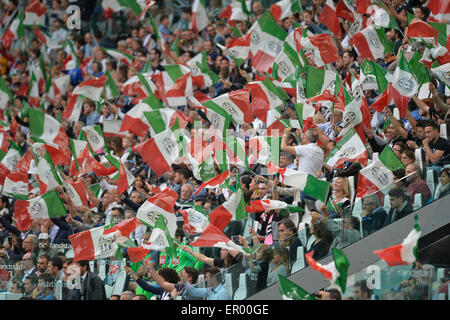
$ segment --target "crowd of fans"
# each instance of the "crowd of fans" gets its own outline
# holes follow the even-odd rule
[[[303,240],[299,235],[299,226],[304,214],[277,210],[248,215],[250,220],[258,222],[249,229],[250,237],[244,238],[244,221],[231,221],[223,232],[242,246],[261,245],[253,255],[218,248],[204,248],[193,250],[183,229],[183,220],[179,214],[176,247],[182,266],[172,266],[163,252],[152,252],[143,262],[122,264],[121,260],[107,259],[106,276],[99,277],[99,267],[84,261],[75,262],[65,255],[70,247],[69,235],[134,217],[141,204],[166,186],[176,191],[179,197],[175,206],[177,211],[199,205],[208,214],[227,200],[231,193],[225,188],[204,189],[198,195],[192,196],[203,181],[195,180],[190,163],[173,163],[170,170],[159,179],[137,153],[131,152],[126,164],[136,179],[126,192],[118,196],[116,181],[90,172],[78,178],[87,188],[98,183],[102,186],[99,196],[89,192],[90,207],[72,207],[64,217],[34,220],[29,230],[20,232],[14,224],[14,198],[2,196],[0,200],[0,266],[11,266],[12,270],[0,269],[0,290],[23,294],[23,299],[54,300],[56,282],[63,281],[62,298],[91,300],[100,299],[142,300],[151,299],[233,299],[232,293],[225,283],[224,270],[240,267],[232,281],[237,284],[240,272],[246,272],[255,292],[277,282],[278,274],[288,276],[297,257],[297,248],[302,245],[306,252],[314,251],[314,259],[318,260],[330,254],[331,247],[343,247],[413,212],[415,195],[422,194],[423,204],[450,194],[448,159],[450,145],[440,128],[443,123],[449,126],[450,99],[442,82],[433,80],[429,87],[430,97],[421,99],[415,96],[408,103],[407,118],[398,120],[393,115],[395,106],[386,106],[382,113],[372,110],[372,129],[365,129],[365,144],[371,160],[374,153],[380,153],[386,145],[390,146],[407,169],[394,171],[395,185],[386,195],[390,203],[389,207],[384,206],[384,198],[375,193],[362,199],[362,210],[359,217],[351,215],[360,163],[349,162],[339,169],[324,165],[324,156],[332,149],[343,126],[343,112],[335,108],[333,117],[325,107],[317,110],[314,120],[318,127],[303,132],[288,127],[282,137],[280,167],[307,172],[330,182],[335,206],[319,203],[296,189],[283,184],[278,176],[268,175],[261,164],[251,164],[252,174],[232,166],[231,175],[235,185],[238,172],[246,203],[254,200],[273,199],[300,206],[311,216]],[[70,3],[66,0],[44,1],[47,11],[45,27],[52,39],[61,42],[72,39],[81,67],[66,72],[62,66],[68,53],[65,49],[50,49],[51,73],[54,79],[67,73],[71,76],[68,94],[55,96],[53,100],[44,94],[40,97],[48,102],[45,112],[56,118],[60,118],[69,138],[77,139],[83,126],[119,119],[137,103],[136,97],[122,95],[98,108],[94,102],[86,98],[79,120],[72,122],[60,117],[67,106],[70,92],[81,82],[110,72],[118,88],[148,64],[152,73],[163,71],[162,66],[173,60],[158,45],[153,28],[145,18],[141,23],[130,9],[113,14],[111,19],[105,19],[100,1],[74,1],[81,6],[81,30],[69,30],[64,26],[68,16],[66,9]],[[225,4],[220,1],[209,1],[210,24],[197,35],[192,28],[192,14],[190,6],[178,12],[171,2],[156,1],[149,11],[159,23],[159,29],[170,47],[177,41],[179,51],[174,61],[182,65],[202,51],[206,52],[208,67],[219,76],[219,81],[202,92],[212,98],[245,87],[247,83],[266,77],[264,73],[254,69],[249,60],[239,66],[223,52],[219,45],[226,46],[236,35],[226,20],[217,17]],[[19,127],[13,139],[24,153],[31,148],[27,115],[23,116],[21,110],[30,81],[30,69],[39,59],[42,44],[33,33],[27,31],[25,39],[16,40],[8,52],[0,43],[0,73],[14,96],[4,111],[9,123],[16,119]],[[398,54],[403,51],[406,56],[423,47],[412,45],[409,38],[404,37],[408,13],[427,22],[429,10],[421,0],[386,0],[389,11],[397,20],[401,30],[384,29],[388,39],[394,43],[395,52],[376,62],[392,74],[396,67]],[[324,7],[325,0],[302,1],[303,11],[277,22],[288,34],[297,25],[304,26],[315,33],[331,32],[317,19]],[[362,59],[348,41],[349,21],[339,18],[344,37],[342,41],[333,36],[341,58],[333,66],[344,81],[350,69],[359,74]],[[108,137],[107,142],[112,154],[120,157],[138,143],[151,138],[149,132],[143,139],[129,133],[121,136]],[[236,27],[243,34],[275,1],[251,1],[249,22],[237,20]],[[1,2],[1,28],[7,28],[17,13],[28,1],[11,0]],[[235,135],[246,140],[262,133],[267,125],[256,118],[253,123],[233,126]],[[188,104],[177,108],[190,118],[187,129],[196,134],[194,123],[200,123],[205,130],[210,124],[199,109]],[[106,54],[105,47],[129,52],[139,63],[139,69],[120,63]],[[121,293],[108,296],[104,286],[114,284],[116,267],[125,270],[129,276]],[[140,226],[130,236],[137,246],[147,243],[152,231],[145,226]],[[431,166],[439,177],[439,183],[431,191],[420,168]],[[318,291],[315,296],[326,300],[342,298],[337,290]],[[67,285],[72,272],[79,272],[82,286],[78,289]],[[375,90],[364,91],[370,106],[381,93]],[[283,118],[296,119],[290,105],[282,106]],[[62,187],[57,189],[67,208],[71,205]],[[264,239],[272,234],[277,245],[267,245]],[[30,198],[40,195],[38,187],[29,194]],[[206,286],[197,285],[201,279],[207,282]],[[127,258],[126,250],[122,250],[123,257]]]

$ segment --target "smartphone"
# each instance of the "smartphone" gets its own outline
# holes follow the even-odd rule
[[[239,245],[240,243],[239,236],[237,235],[233,236],[232,235],[231,239],[234,243]]]

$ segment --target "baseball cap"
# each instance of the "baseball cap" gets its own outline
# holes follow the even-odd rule
[[[45,240],[49,239],[49,235],[46,233],[40,233],[38,239],[39,240]]]

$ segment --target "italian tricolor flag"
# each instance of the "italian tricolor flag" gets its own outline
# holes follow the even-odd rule
[[[389,80],[391,75],[387,73],[387,71],[379,66],[375,61],[364,60],[360,67],[360,80],[361,86],[363,90],[370,90],[374,89],[380,92],[384,92],[388,88],[389,82],[387,78],[389,75]]]
[[[33,220],[41,218],[41,219],[54,218],[66,215],[67,213],[63,203],[56,190],[53,190],[30,200],[16,200],[14,207],[14,215],[16,227],[20,231],[27,231],[31,226]]]
[[[35,26],[34,29],[35,32],[38,39],[49,48],[52,49],[57,49],[62,47],[62,45],[57,43],[56,41],[52,39],[49,35],[44,32],[39,28]]]
[[[154,137],[138,145],[132,147],[134,151],[138,152],[146,163],[147,163],[159,178],[161,176],[170,169],[171,164],[184,154],[184,138],[179,127],[178,121],[176,121],[175,125],[170,128],[165,130]]]
[[[16,39],[20,39],[24,38],[25,34],[24,32],[23,17],[23,9],[21,8],[19,12],[9,27],[4,33],[2,37],[2,42],[6,50],[9,51],[14,40]]]
[[[305,94],[306,98],[310,98],[321,94],[325,89],[331,89],[335,85],[337,77],[336,73],[332,71],[315,68],[308,65],[306,72],[306,83]]]
[[[132,55],[128,53],[120,51],[121,50],[106,48],[102,48],[106,53],[118,61],[128,66],[131,66],[134,59]]]
[[[162,132],[167,129],[175,125],[175,121],[176,123],[177,119],[181,129],[185,129],[188,124],[190,120],[182,111],[176,110],[168,108],[158,109],[153,111],[143,112],[145,117],[150,126],[149,127],[152,138],[157,134]]]
[[[192,79],[190,71],[192,71],[186,66],[177,64],[175,65],[166,65],[162,67],[166,70],[152,75],[152,79],[160,92],[162,100],[166,102],[170,106],[179,106],[186,105],[186,98],[193,95]]]
[[[336,7],[333,1],[334,0],[326,0],[325,4],[323,8],[322,12],[318,18],[318,21],[324,24],[333,34],[338,35],[341,40],[342,38],[342,32],[341,28],[336,11]]]
[[[196,86],[200,88],[209,87],[216,83],[219,79],[216,73],[213,72],[208,66],[206,59],[206,53],[204,50],[186,63],[189,67],[191,69],[192,83]]]
[[[450,71],[450,63],[446,63],[446,64],[440,66],[436,64],[436,66],[433,65],[432,69],[431,67],[431,70],[441,81],[445,83],[446,86],[450,88],[450,80],[448,77],[448,75]]]
[[[248,9],[250,7],[251,1],[237,0],[238,1],[232,0],[230,4],[221,11],[221,12],[218,16],[218,18],[222,19],[226,19],[232,26],[232,24],[234,20],[248,20],[250,13]]]
[[[225,54],[231,57],[239,67],[248,57],[250,52],[250,44],[251,40],[250,39],[251,35],[252,34],[248,33],[238,38],[233,38],[229,44],[226,48],[217,43],[217,45],[222,48]]]
[[[369,26],[357,33],[350,39],[350,43],[355,46],[361,56],[366,59],[371,61],[375,61],[380,58],[384,58],[384,54],[388,52],[393,52],[393,48],[392,45],[387,38],[384,29],[380,28],[376,28],[372,26]]]
[[[147,119],[144,115],[145,112],[150,112],[155,110],[159,110],[164,108],[163,104],[158,99],[154,94],[150,94],[150,96],[146,98],[133,107],[130,111],[127,112],[122,122],[120,131],[128,131],[141,137],[145,136],[148,130],[150,125]]]
[[[76,181],[62,181],[63,186],[65,191],[68,195],[71,202],[72,202],[73,206],[82,206],[89,207],[86,191],[83,182],[79,181],[75,182]]]
[[[62,117],[72,122],[78,121],[80,117],[82,111],[84,98],[81,96],[74,94],[72,94],[69,99],[66,107],[63,114],[62,113]]]
[[[194,194],[194,196],[198,194],[202,189],[206,187],[209,188],[214,188],[218,187],[224,183],[230,176],[229,170],[227,170],[225,171],[213,178],[205,182],[203,182]]]
[[[117,179],[117,185],[118,189],[117,192],[119,196],[125,191],[129,188],[129,186],[133,184],[135,180],[135,178],[131,172],[124,166],[121,160],[112,155],[108,154],[105,156],[110,163],[118,170],[118,175],[113,178],[114,179],[118,178]]]
[[[104,74],[102,77],[89,79],[81,83],[73,90],[73,94],[81,95],[94,101],[100,101],[101,97],[101,95],[105,87],[105,85],[108,80],[108,79]]]
[[[251,109],[253,114],[262,120],[261,118],[265,117],[266,112],[279,106],[284,103],[284,96],[279,93],[284,91],[278,89],[269,78],[262,81],[252,82],[248,83],[248,87],[250,88],[252,95]]]
[[[222,110],[227,114],[229,119],[239,124],[248,123],[253,121],[252,113],[250,108],[249,97],[249,91],[242,89],[226,93],[219,96],[203,103],[203,106],[213,110]]]
[[[414,18],[410,23],[407,31],[406,36],[418,41],[422,40],[428,43],[433,43],[437,45],[438,44],[437,40],[439,31],[431,26],[431,25],[420,19]]]
[[[298,12],[301,12],[302,10],[301,4],[299,0],[283,0],[276,3],[274,3],[269,9],[273,17],[276,21],[283,19]]]
[[[81,171],[83,168],[83,166],[85,159],[89,157],[89,150],[87,141],[74,139],[69,139],[69,144],[72,154],[72,159],[70,167],[70,175],[74,175]]]
[[[210,223],[206,229],[203,232],[198,239],[190,243],[191,246],[196,247],[214,247],[223,248],[229,250],[233,250],[245,253],[241,246],[236,244],[231,240],[219,229],[214,225]]]
[[[114,257],[118,249],[118,245],[116,241],[116,233],[104,234],[105,227],[102,226],[68,236],[74,252],[74,262],[82,260],[93,260]]]
[[[136,217],[144,224],[150,227],[154,228],[159,216],[163,216],[170,234],[173,238],[178,225],[176,225],[177,218],[175,214],[174,207],[175,203],[178,198],[178,194],[172,189],[166,188],[166,189],[155,195],[147,199],[147,201],[138,209]]]
[[[42,2],[41,2],[37,0],[32,0],[25,9],[25,16],[23,22],[24,25],[37,25],[44,26],[45,24],[45,15],[47,11],[47,9]]]
[[[192,27],[196,34],[202,30],[207,26],[209,21],[208,16],[206,10],[206,1],[204,0],[194,0],[194,2],[192,6]]]
[[[47,141],[54,142],[59,136],[63,137],[67,137],[63,129],[58,121],[54,118],[39,110],[30,107],[29,112],[29,126],[31,134],[36,137]]]
[[[307,64],[303,51],[298,50],[296,42],[294,38],[298,27],[286,37],[283,47],[283,50],[278,54],[274,61],[272,73],[275,78],[283,80],[296,72],[296,68],[304,69]]]
[[[393,183],[394,177],[392,171],[405,168],[403,164],[389,146],[386,146],[380,154],[377,160],[373,161],[370,165],[360,170],[358,178],[357,197],[363,197],[366,195],[374,193],[385,188]]]
[[[0,150],[0,162],[7,168],[11,171],[11,172],[15,170],[19,161],[23,155],[22,150],[14,141],[7,139],[11,143],[7,152]]]
[[[39,153],[34,153],[37,172],[37,178],[39,185],[40,193],[44,193],[61,185],[62,183],[55,166],[52,160],[48,151],[45,151],[44,155],[40,157]]]
[[[105,85],[105,98],[109,100],[110,99],[117,98],[120,94],[116,84],[109,71],[108,69],[106,72],[107,81]]]
[[[305,258],[311,268],[320,272],[328,279],[330,280],[332,284],[336,283],[342,290],[344,294],[346,290],[347,278],[347,273],[349,266],[349,262],[344,252],[335,248],[331,248],[332,252],[334,261],[333,261],[326,265],[322,265],[313,258],[314,251],[305,254]]]
[[[7,85],[4,81],[3,77],[0,77],[0,108],[1,110],[5,110],[9,101],[13,101],[13,96],[10,90]]]
[[[122,11],[127,9],[127,7],[125,3],[124,5],[122,0],[102,0],[101,4],[105,18],[107,19],[111,18],[112,14],[116,12]]]
[[[281,138],[278,136],[254,136],[249,139],[248,151],[249,149],[249,164],[254,164],[258,163],[263,165],[267,165],[270,161],[276,164],[279,164],[280,149],[281,143]],[[280,131],[282,130],[280,127]]]
[[[195,207],[185,209],[181,210],[177,211],[182,215],[184,223],[183,229],[190,234],[195,234],[202,233],[208,225],[210,221],[208,215],[201,206],[193,206]]]
[[[274,210],[281,209],[286,209],[290,212],[302,212],[305,210],[297,206],[290,205],[285,202],[277,200],[272,200],[268,199],[266,200],[256,200],[252,201],[245,207],[245,211],[249,212],[250,213],[254,213]]]
[[[314,61],[315,64],[319,67],[332,63],[336,62],[340,57],[334,41],[328,33],[321,33],[323,34],[308,36],[310,37],[302,37],[299,44],[297,41],[297,48],[307,49],[312,50]]]
[[[127,237],[138,227],[142,225],[142,223],[135,217],[123,220],[116,225],[106,229],[104,229],[103,234],[111,234],[115,232],[116,236]]]
[[[101,125],[90,125],[92,126],[87,126],[83,127],[80,134],[80,138],[85,138],[93,152],[97,153],[101,150],[109,153],[109,149],[103,134],[103,132],[100,126]]]
[[[366,166],[368,159],[368,152],[363,142],[360,137],[357,133],[354,128],[350,128],[350,130],[344,135],[330,152],[326,158],[325,157],[325,162],[330,166],[338,168],[343,166],[345,162],[350,161],[359,163]]]
[[[282,275],[278,273],[278,281],[280,293],[284,301],[285,300],[316,300],[316,298],[299,286]]]
[[[284,41],[287,36],[287,34],[277,23],[270,12],[265,12],[253,25],[247,33],[251,33],[250,38],[250,52],[253,56],[252,61],[252,65],[259,71],[266,72],[270,72],[276,57],[283,50]]]
[[[276,172],[280,174],[282,178],[282,182],[289,186],[296,187],[303,191],[304,193],[313,198],[321,201],[326,202],[330,188],[330,183],[326,181],[320,179],[310,174],[304,172],[300,172],[296,170],[281,168],[272,163],[268,163],[268,170],[272,172]]]
[[[418,215],[416,213],[415,218],[415,223],[414,228],[403,241],[402,243],[383,249],[373,251],[377,256],[384,260],[389,266],[406,265],[410,264],[416,261],[417,257],[418,241],[421,235],[421,229],[419,225],[418,219]]]
[[[230,198],[221,205],[212,211],[209,216],[211,223],[217,227],[222,230],[227,226],[230,220],[240,220],[246,218],[247,214],[245,210],[245,202],[243,198],[243,193],[241,189],[239,189],[231,195]],[[221,217],[221,220],[226,222],[221,229],[220,223],[212,217]]]
[[[21,171],[15,171],[10,173],[5,177],[3,185],[2,193],[8,196],[12,195],[18,196],[16,195],[28,196],[29,190],[30,190],[28,180],[28,173]]]

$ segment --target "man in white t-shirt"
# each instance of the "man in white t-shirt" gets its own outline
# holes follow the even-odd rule
[[[307,130],[302,140],[298,146],[289,146],[287,143],[287,138],[290,133],[291,128],[286,128],[283,135],[281,143],[281,152],[286,152],[298,156],[298,171],[307,173],[312,175],[318,178],[318,173],[322,168],[324,160],[324,154],[321,148],[316,144],[319,136],[316,128],[311,128]],[[307,199],[316,200],[307,196],[301,191],[301,200]]]

